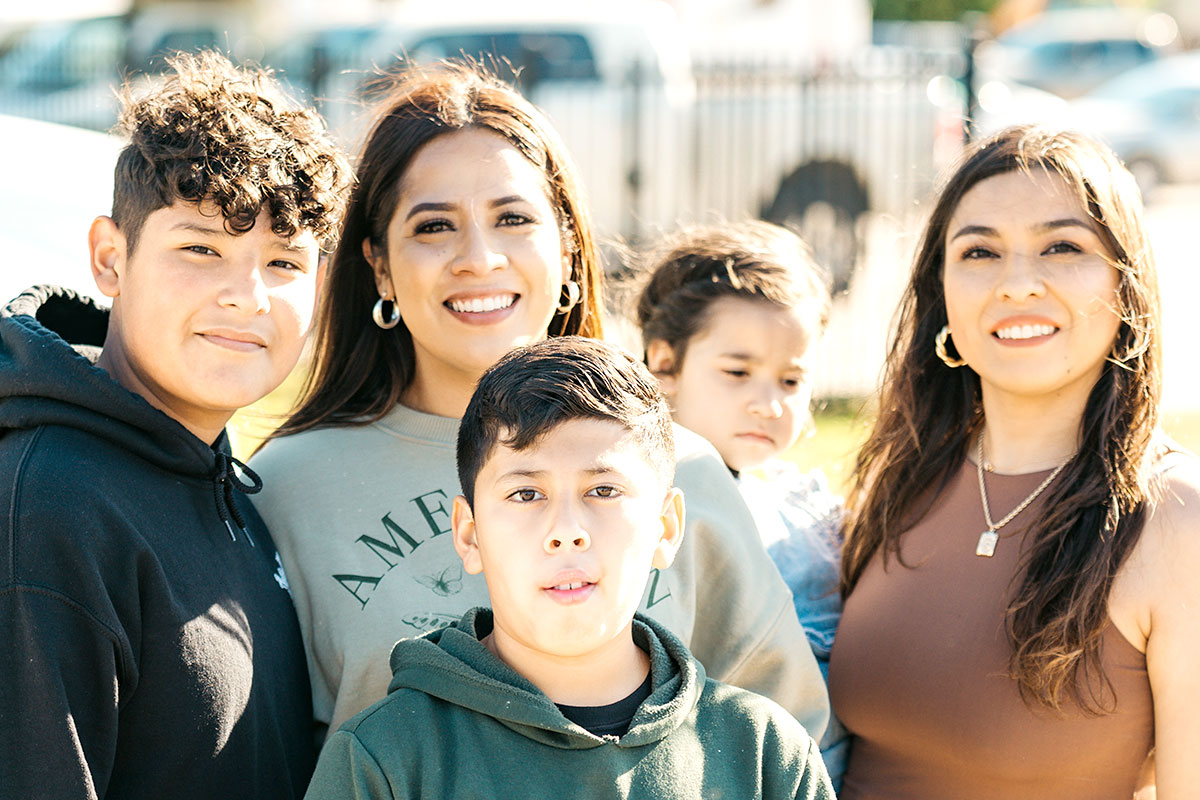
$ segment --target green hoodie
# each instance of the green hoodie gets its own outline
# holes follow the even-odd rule
[[[390,657],[394,675],[387,697],[346,722],[326,743],[306,798],[447,798],[597,797],[606,798],[833,798],[833,791],[814,742],[799,723],[772,700],[706,678],[703,667],[674,635],[644,615],[634,617],[634,641],[650,655],[652,688],[623,737],[596,736],[566,719],[548,697],[492,654],[479,640],[492,630],[492,615],[488,609],[474,609],[453,625],[397,644]]]

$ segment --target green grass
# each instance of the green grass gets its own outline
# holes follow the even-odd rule
[[[824,471],[833,490],[844,495],[848,487],[855,454],[868,433],[873,420],[869,410],[864,410],[863,401],[833,401],[815,414],[816,431],[811,437],[803,438],[782,457],[794,462],[803,470],[819,468]],[[1161,422],[1164,431],[1181,445],[1193,452],[1200,452],[1200,409],[1163,415]]]
[[[810,436],[803,437],[781,457],[797,464],[804,472],[818,467],[823,470],[833,491],[840,494],[845,494],[853,467],[854,458],[860,445],[869,432],[873,417],[868,411],[864,410],[862,401],[835,401],[826,404],[814,414],[815,430]]]

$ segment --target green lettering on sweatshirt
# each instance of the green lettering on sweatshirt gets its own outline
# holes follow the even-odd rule
[[[377,556],[387,564],[389,570],[395,566],[397,562],[391,561],[381,550],[391,553],[400,558],[404,558],[405,554],[396,538],[398,536],[408,545],[411,552],[418,548],[421,543],[408,534],[405,530],[391,519],[390,512],[380,519],[390,539],[390,544],[381,540],[365,534],[355,541],[364,544]]]
[[[652,571],[651,585],[649,592],[649,596],[646,607],[647,609],[651,608],[660,602],[672,596],[671,593],[664,579],[663,584],[664,594],[659,595],[659,583],[662,576],[661,571],[655,567]]]
[[[364,609],[370,597],[363,598],[358,592],[362,589],[364,585],[370,585],[370,591],[374,591],[382,577],[367,576],[348,574],[336,574],[332,576],[340,585],[354,596]]]
[[[443,502],[447,497],[445,492],[439,489],[422,494],[411,501],[416,504],[433,533],[433,537],[451,532],[450,526],[444,529],[439,528],[434,518],[434,514],[441,514],[449,523],[450,515],[446,509],[445,504],[441,501],[432,509],[426,505],[425,498],[435,495],[441,495]]]

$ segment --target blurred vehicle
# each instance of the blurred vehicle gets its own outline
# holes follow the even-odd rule
[[[289,87],[297,98],[309,102],[329,99],[325,88],[330,84],[346,85],[339,77],[348,72],[360,74],[369,61],[366,52],[367,44],[377,32],[379,26],[374,21],[360,23],[323,25],[290,32],[278,47],[268,51],[264,60]]]
[[[1161,182],[1200,182],[1200,52],[1189,52],[1164,59],[1131,70],[1103,84],[1068,106],[1066,119],[1074,126],[1093,134],[1106,141],[1129,168],[1145,192]]]
[[[88,264],[88,229],[95,216],[111,213],[113,170],[124,141],[110,135],[38,121],[0,115],[0,138],[10,155],[5,165],[5,191],[0,194],[0,251],[5,252],[5,266],[0,271],[0,303],[5,303],[22,290],[37,283],[56,283],[99,298]]]
[[[1068,111],[1070,102],[1052,93],[1022,84],[998,80],[989,80],[980,87],[976,97],[977,106],[974,110],[971,122],[971,131],[974,138],[983,138],[1011,125],[1036,123],[1050,125],[1069,125]]]
[[[112,87],[119,80],[119,65],[125,61],[125,22],[122,17],[110,16],[75,20],[62,20],[29,27],[14,37],[0,61],[0,113],[35,118],[100,130],[114,125],[116,105]]]
[[[939,167],[938,154],[954,154],[961,143],[961,106],[939,103],[929,87],[943,74],[947,60],[897,47],[865,48],[846,61],[814,64],[801,47],[762,48],[752,57],[694,58],[673,10],[664,4],[615,0],[604,5],[532,3],[512,7],[460,2],[453,16],[427,4],[406,7],[365,44],[367,63],[388,70],[464,55],[515,73],[517,86],[550,116],[578,165],[599,230],[637,240],[683,223],[760,216],[795,227],[813,246],[818,261],[831,270],[836,290],[846,288],[861,250],[861,223],[869,210],[905,215],[930,186]],[[324,91],[322,110],[347,141],[354,141],[367,117],[357,99],[372,75],[364,71],[335,77]],[[936,145],[939,138],[950,140],[950,149]]]
[[[193,52],[202,48],[214,48],[228,53],[236,60],[263,58],[263,44],[250,34],[246,13],[213,4],[180,2],[161,6],[151,6],[131,17],[115,16],[60,20],[30,26],[12,36],[0,58],[0,113],[107,131],[116,121],[117,102],[115,90],[127,77],[158,72],[164,66],[164,57],[178,51]]]
[[[1069,99],[1077,97],[1126,70],[1160,58],[1177,46],[1178,28],[1170,15],[1117,7],[1085,7],[1048,10],[1007,31],[992,41],[981,43],[976,52],[977,92],[983,92],[989,81],[1010,82],[1025,85]]]

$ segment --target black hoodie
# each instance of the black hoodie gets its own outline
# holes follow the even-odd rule
[[[7,798],[290,798],[302,795],[314,764],[310,695],[300,633],[274,545],[244,493],[257,491],[257,478],[231,460],[225,434],[211,447],[94,365],[107,328],[108,312],[69,290],[35,286],[0,312],[0,720],[0,796]]]

